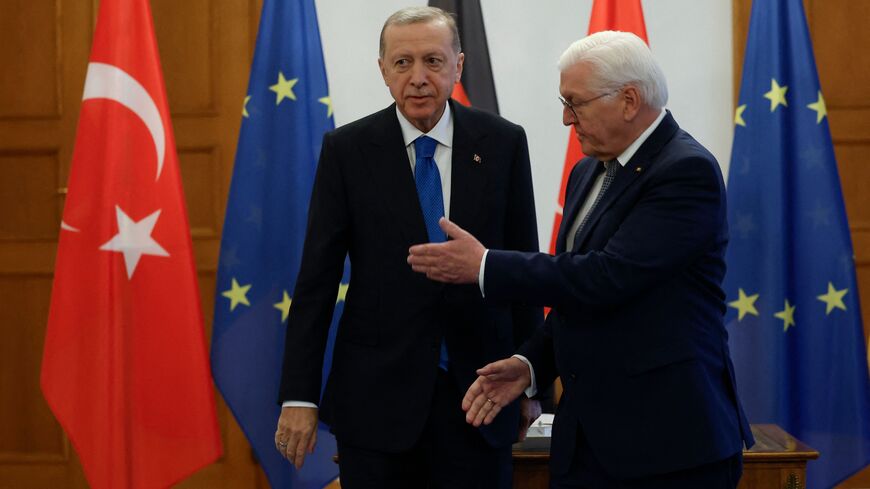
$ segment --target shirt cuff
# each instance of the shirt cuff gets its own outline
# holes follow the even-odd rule
[[[511,356],[518,359],[527,365],[530,371],[531,379],[530,386],[524,391],[527,397],[531,398],[537,394],[536,377],[535,379],[534,369],[532,365],[528,359],[522,355],[515,354]]]
[[[287,407],[304,407],[313,408],[317,409],[319,407],[315,404],[310,402],[298,401],[286,401],[282,403],[282,408]]]
[[[483,254],[482,257],[479,269],[478,283],[481,293],[482,297],[485,297],[484,286],[484,271],[485,267],[486,259],[489,249],[486,249]]]

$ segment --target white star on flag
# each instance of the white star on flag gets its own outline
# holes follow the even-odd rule
[[[113,251],[123,253],[128,279],[132,279],[133,274],[142,255],[169,256],[168,252],[150,236],[161,211],[159,209],[138,222],[133,221],[120,207],[116,205],[116,213],[119,232],[112,239],[101,246],[99,250]]]

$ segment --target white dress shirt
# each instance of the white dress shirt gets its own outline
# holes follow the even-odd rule
[[[440,174],[443,198],[445,217],[449,218],[449,213],[452,177],[452,144],[454,125],[450,105],[446,104],[444,113],[438,122],[429,132],[425,134],[438,142],[433,157]],[[397,107],[396,112],[411,167],[412,173],[415,173],[416,161],[415,140],[424,133],[417,128],[401,113]],[[281,407],[303,407],[318,408],[317,404],[303,401],[284,401]]]

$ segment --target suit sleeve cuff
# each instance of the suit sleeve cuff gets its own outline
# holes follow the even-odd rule
[[[478,282],[479,288],[481,292],[482,297],[485,297],[484,286],[484,273],[486,261],[487,256],[489,252],[489,249],[486,249],[483,254],[481,260],[479,271]]]
[[[530,376],[531,380],[530,385],[524,392],[527,397],[531,398],[537,394],[536,380],[533,366],[530,362],[524,355],[515,354],[511,356],[518,359],[527,365],[530,371]]]
[[[310,402],[300,401],[286,401],[282,403],[282,408],[287,407],[304,407],[313,408],[317,409],[319,407],[315,404]]]

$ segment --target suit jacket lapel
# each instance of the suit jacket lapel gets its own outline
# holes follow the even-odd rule
[[[412,243],[428,243],[428,234],[423,219],[414,179],[396,112],[395,103],[379,113],[369,130],[366,141],[361,142],[364,148],[365,160],[370,167],[380,195],[387,210],[395,215],[397,225],[401,233]]]
[[[474,125],[469,122],[469,111],[465,108],[450,101],[454,120],[451,172],[451,194],[449,206],[450,220],[467,229],[474,226],[481,207],[481,200],[485,193],[487,180],[485,168],[486,162],[485,148],[480,147],[480,140],[484,137]]]
[[[619,170],[610,186],[600,202],[592,211],[586,224],[574,244],[574,250],[581,249],[590,232],[606,210],[612,206],[629,187],[648,173],[647,169],[655,163],[654,159],[679,128],[669,111],[668,111],[661,123],[641,146],[631,159]]]

